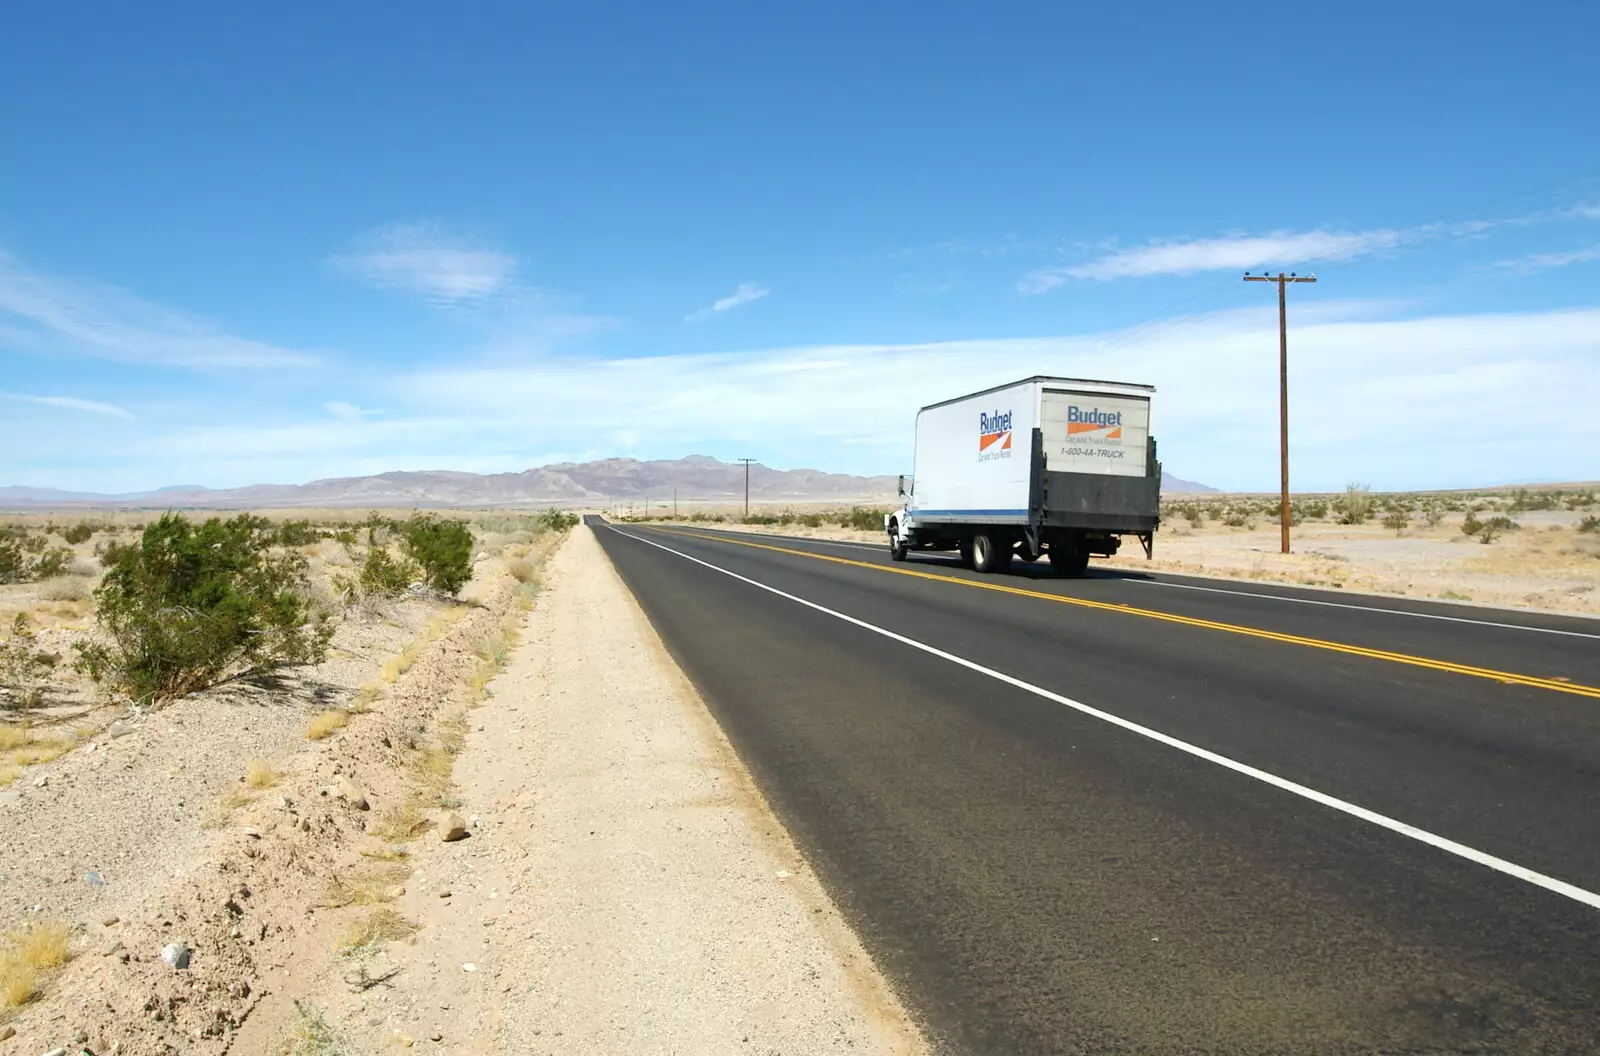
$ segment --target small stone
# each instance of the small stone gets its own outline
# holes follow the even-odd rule
[[[9,1025],[0,1026],[0,1041],[8,1040],[16,1034],[15,1028]]]
[[[406,892],[404,885],[396,885],[386,889],[385,894],[388,899],[394,900],[404,896]]]
[[[48,786],[48,776],[42,775],[35,779],[33,783],[34,787],[42,788]]]
[[[125,950],[121,950],[115,955],[115,959],[122,964],[127,964],[130,962],[131,956],[129,952]]]
[[[438,895],[439,898],[450,898],[452,894],[451,890],[446,889],[439,892]]]
[[[122,941],[113,941],[102,948],[101,953],[101,957],[109,957],[121,952],[124,947]]]
[[[101,922],[103,926],[108,927],[114,926],[120,922],[120,918],[115,916],[104,918]]]
[[[440,837],[443,842],[455,842],[466,838],[469,834],[466,823],[458,814],[452,811],[447,811],[440,816],[438,823],[438,829]]]
[[[397,1034],[393,1037],[396,1044],[403,1048],[411,1048],[414,1044],[414,1040],[405,1034]]]
[[[130,724],[120,719],[112,722],[107,729],[108,736],[113,739],[124,737],[134,732],[134,727]]]
[[[373,1016],[368,1018],[367,1023],[368,1027],[380,1027],[384,1021],[382,1016]]]
[[[430,1040],[437,1043],[442,1041],[444,1036],[441,1032],[436,1032],[430,1035]]]
[[[242,830],[246,837],[257,840],[261,839],[262,835],[261,831],[259,829],[252,827],[247,827]]]
[[[67,1051],[66,1047],[58,1047],[45,1053],[44,1056],[66,1056]]]
[[[174,969],[186,969],[189,965],[192,951],[184,944],[180,942],[173,942],[164,947],[161,954],[163,960]]]
[[[460,969],[464,972],[474,972],[477,970],[477,966],[473,963],[463,963]]]
[[[91,742],[84,748],[85,754],[92,754],[98,749],[99,745],[97,742]]]
[[[346,776],[340,776],[337,782],[339,796],[348,804],[358,810],[368,810],[370,806],[367,796],[357,785]]]
[[[101,874],[97,871],[92,870],[84,875],[84,881],[91,886],[104,886],[105,882]]]

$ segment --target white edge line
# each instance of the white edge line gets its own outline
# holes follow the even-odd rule
[[[1600,639],[1600,633],[1593,633],[1491,621],[1404,610],[1294,597],[1171,582],[1153,579],[1146,580],[1130,579],[1131,582],[1175,589],[1184,589],[1279,601],[1451,622],[1494,628],[1534,632],[1593,639]]]
[[[1584,889],[1257,768],[1232,759],[921,642],[754,580],[683,552],[607,525],[614,532],[894,641],[1004,683],[1261,782],[1531,884],[1600,910],[1600,895]]]
[[[1125,576],[1125,581],[1139,584],[1207,592],[1292,603],[1314,605],[1399,616],[1462,623],[1471,625],[1600,640],[1600,633],[1585,632],[1516,624],[1340,602],[1171,582],[1160,579],[1142,579]],[[722,534],[827,545],[884,552],[887,548],[867,543],[729,531],[724,530]]]

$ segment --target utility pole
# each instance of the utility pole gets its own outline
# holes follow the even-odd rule
[[[1246,273],[1244,281],[1274,282],[1278,286],[1280,353],[1280,441],[1281,467],[1281,502],[1280,509],[1281,553],[1290,554],[1290,506],[1288,420],[1286,293],[1288,283],[1316,283],[1316,276],[1299,277],[1294,272],[1286,275],[1280,271],[1276,276],[1265,274],[1254,276]]]
[[[750,464],[756,459],[748,458],[741,458],[737,460],[744,464],[745,470],[744,520],[748,523],[749,517],[749,474]]]
[[[677,491],[677,486],[673,485],[673,519],[675,522],[678,518]]]

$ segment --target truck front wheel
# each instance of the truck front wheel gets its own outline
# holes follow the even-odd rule
[[[889,535],[891,559],[897,562],[902,562],[906,560],[909,547],[908,542],[901,537],[897,523],[892,522],[890,526]]]
[[[1008,540],[997,540],[994,535],[987,533],[978,533],[972,539],[972,565],[977,571],[985,573],[1002,572],[1010,565],[1013,550]]]

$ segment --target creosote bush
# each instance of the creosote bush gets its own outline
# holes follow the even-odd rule
[[[432,589],[455,596],[470,578],[473,541],[470,528],[463,522],[434,515],[417,513],[405,522],[397,522],[392,527],[400,534],[406,555],[421,568],[425,581]]]
[[[145,529],[140,542],[121,551],[95,594],[99,622],[109,640],[79,645],[78,669],[136,699],[153,703],[202,689],[234,674],[264,671],[286,664],[321,662],[333,630],[326,615],[314,611],[307,592],[306,559],[277,545],[277,532],[266,519],[244,514],[229,519],[213,518],[198,526],[170,512]]]
[[[1370,517],[1375,503],[1368,484],[1351,483],[1347,486],[1345,494],[1340,501],[1340,523],[1350,525],[1364,524]]]

